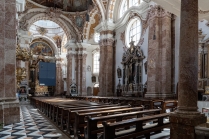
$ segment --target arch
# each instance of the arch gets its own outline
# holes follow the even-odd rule
[[[85,39],[88,39],[86,40],[90,39],[90,35],[91,31],[90,33],[91,29],[91,26],[96,23],[95,19],[95,15],[98,14],[98,10],[99,9],[95,8],[90,12],[91,19],[92,18],[90,22],[85,22],[83,30],[83,32]]]
[[[108,6],[108,8],[107,19],[111,21],[112,20],[113,21],[114,8],[115,8],[116,1],[120,1],[119,2],[122,0],[110,0]]]
[[[69,18],[62,14],[62,11],[55,11],[57,10],[51,12],[55,17],[52,18],[50,15],[51,14],[45,14],[51,9],[37,8],[32,8],[34,9],[30,9],[25,13],[20,15],[19,18],[20,27],[23,26],[22,28],[25,28],[23,29],[28,30],[31,25],[35,22],[39,20],[49,20],[54,22],[58,24],[64,31],[67,36],[68,41],[69,40],[73,38],[78,38],[79,30],[78,30]]]
[[[63,30],[67,36],[68,40],[71,39],[71,36],[69,32],[73,32],[71,31],[70,31],[66,24],[59,18],[51,18],[47,16],[43,13],[39,13],[41,14],[37,14],[31,18],[27,21],[28,23],[27,30],[29,30],[30,26],[37,21],[42,20],[49,20],[54,22],[58,24]]]
[[[105,9],[103,4],[101,0],[93,0],[94,4],[96,4],[99,9],[99,10],[101,14],[103,22],[105,19],[106,21],[105,13]]]
[[[33,40],[32,41],[36,39],[41,38],[48,42],[51,46],[53,50],[55,55],[58,55],[58,51],[56,45],[52,39],[46,36],[38,35],[34,35]]]

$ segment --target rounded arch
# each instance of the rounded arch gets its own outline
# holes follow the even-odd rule
[[[37,14],[28,20],[27,23],[28,23],[27,30],[29,30],[30,26],[37,21],[42,20],[49,20],[54,22],[58,24],[63,30],[67,36],[68,40],[72,39],[71,38],[70,32],[73,32],[71,31],[70,31],[66,24],[59,18],[51,18],[47,16],[43,13],[39,13],[41,14]]]
[[[107,19],[111,21],[112,20],[113,22],[114,12],[116,2],[117,1],[121,2],[121,0],[110,0],[109,3],[108,8]]]
[[[98,9],[97,8],[95,8],[90,12],[91,20],[90,22],[85,22],[85,24],[84,23],[83,34],[84,34],[85,39],[89,40],[91,36],[90,35],[92,33],[92,29],[94,30],[93,28],[97,25],[99,24],[99,21],[96,21],[95,16],[96,14],[98,14]],[[92,25],[93,25],[93,28],[92,28]],[[99,19],[100,19],[100,18]],[[98,22],[98,23],[97,22]]]
[[[56,45],[52,39],[46,36],[39,35],[35,35],[34,34],[33,39],[32,41],[36,39],[41,38],[48,42],[51,46],[53,50],[55,55],[58,55],[58,50],[56,46]]]
[[[56,23],[63,29],[67,36],[68,41],[69,40],[73,38],[74,39],[78,38],[79,31],[75,26],[71,20],[71,19],[64,15],[64,12],[60,11],[56,9],[50,8],[34,8],[26,10],[24,14],[20,14],[19,19],[20,28],[24,30],[28,30],[31,25],[35,22],[39,20],[48,20],[52,21]]]
[[[101,0],[93,0],[94,4],[98,6],[96,7],[98,7],[101,14],[102,19],[103,21],[106,20],[105,13],[105,8]]]

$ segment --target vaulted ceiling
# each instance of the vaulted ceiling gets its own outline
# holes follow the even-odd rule
[[[93,4],[92,1],[93,0],[31,0],[41,5],[48,7],[52,7],[62,9],[63,11],[74,12],[79,12],[86,11],[88,6]]]
[[[151,0],[157,3],[167,10],[179,16],[180,15],[181,1],[182,0]],[[205,19],[209,21],[209,0],[198,0],[199,4],[199,19]]]

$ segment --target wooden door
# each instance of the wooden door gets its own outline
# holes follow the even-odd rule
[[[97,96],[99,92],[99,87],[94,87],[93,90],[93,96]]]

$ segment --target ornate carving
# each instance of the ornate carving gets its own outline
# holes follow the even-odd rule
[[[46,15],[51,18],[59,18],[62,13],[61,9],[55,8],[49,7],[51,8],[47,8],[45,12]]]
[[[114,40],[115,39],[104,39],[100,41],[99,44],[101,46],[113,46]]]
[[[37,27],[37,31],[42,35],[44,35],[49,32],[48,31],[46,28],[41,27]]]
[[[23,30],[23,31],[27,31],[28,23],[26,19],[24,17],[19,23],[19,28]]]
[[[121,33],[120,38],[120,39],[125,46],[125,31]]]

